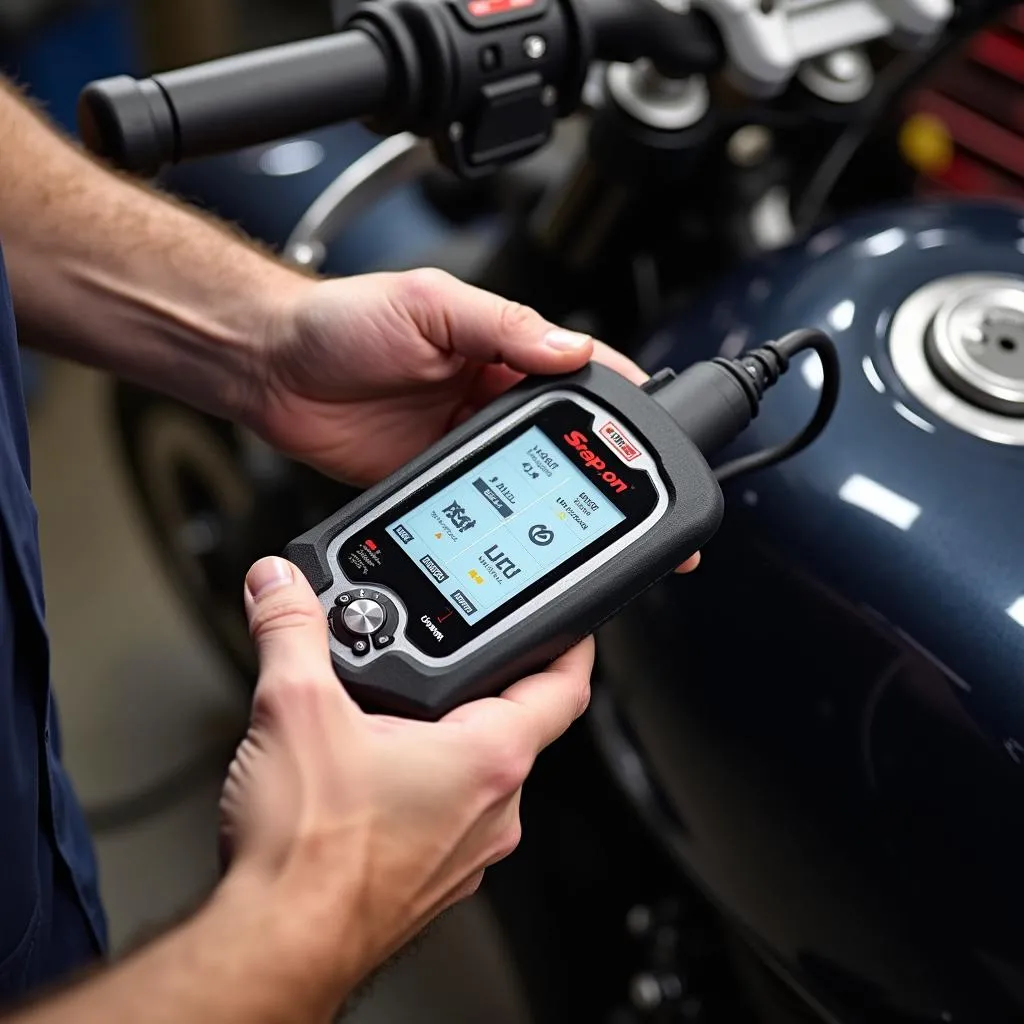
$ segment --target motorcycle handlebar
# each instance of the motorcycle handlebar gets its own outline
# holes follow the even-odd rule
[[[281,45],[157,75],[141,81],[123,75],[90,84],[79,100],[79,126],[86,147],[126,170],[154,174],[162,165],[194,157],[229,151],[381,111],[387,100],[391,79],[388,60],[380,45],[365,31],[354,29],[324,37]]]
[[[370,118],[375,128],[387,132],[409,130],[434,140],[440,158],[460,174],[484,173],[541,146],[549,137],[553,120],[575,110],[588,67],[593,60],[632,61],[641,56],[652,58],[658,70],[675,78],[717,67],[723,59],[716,31],[696,12],[672,12],[655,0],[372,0],[358,5],[347,28],[330,36],[268,48],[165,73],[139,81],[123,76],[88,85],[79,102],[79,126],[86,147],[127,170],[153,174],[164,164],[234,150],[352,119]]]

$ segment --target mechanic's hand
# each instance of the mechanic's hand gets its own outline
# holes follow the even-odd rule
[[[301,572],[281,558],[266,558],[255,564],[246,581],[245,602],[261,665],[249,732],[234,758],[222,796],[222,837],[232,872],[259,879],[261,889],[314,894],[286,901],[297,916],[296,929],[312,927],[306,910],[350,948],[344,967],[350,985],[369,972],[445,908],[476,890],[485,868],[511,853],[520,838],[519,792],[538,752],[560,736],[588,705],[593,642],[584,641],[543,672],[515,684],[500,697],[464,705],[436,724],[363,714],[338,682],[330,664],[323,610]]]
[[[384,273],[327,281],[313,281],[289,294],[278,317],[270,324],[263,348],[261,398],[252,416],[254,427],[276,448],[328,474],[361,486],[372,483],[394,471],[526,375],[572,372],[594,358],[639,384],[648,376],[627,357],[587,336],[555,327],[532,310],[466,284],[440,270],[426,269],[397,274]],[[697,555],[683,569],[695,567]]]
[[[527,374],[552,374],[577,370],[593,357],[640,383],[647,377],[632,361],[587,336],[559,329],[530,309],[468,285],[439,270],[428,269],[316,282],[289,295],[280,316],[270,326],[265,351],[263,402],[255,414],[255,426],[276,448],[333,476],[361,485],[383,478],[444,435],[469,412],[476,411]]]

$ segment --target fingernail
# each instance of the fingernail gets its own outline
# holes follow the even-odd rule
[[[253,600],[258,600],[267,593],[281,586],[291,583],[293,579],[291,565],[280,557],[266,557],[254,564],[246,577],[246,586]]]
[[[591,340],[588,335],[559,328],[549,331],[545,336],[545,342],[547,346],[558,351],[577,351],[586,346]]]

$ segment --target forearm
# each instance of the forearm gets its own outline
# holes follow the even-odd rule
[[[15,92],[0,83],[0,233],[23,340],[46,350],[104,368],[168,392],[211,411],[231,416],[243,415],[254,386],[259,339],[282,301],[309,282],[208,218],[103,169],[45,124]]]
[[[353,982],[338,965],[346,961],[340,950],[329,946],[325,935],[317,935],[302,905],[292,906],[228,887],[220,890],[193,919],[115,966],[2,1020],[2,1024],[109,1024],[113,1021],[130,1021],[134,1024],[180,1024],[186,1020],[213,1024],[326,1024],[334,1017]]]

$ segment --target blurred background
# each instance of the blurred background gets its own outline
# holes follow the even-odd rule
[[[248,714],[248,688],[201,635],[180,596],[171,591],[151,540],[145,533],[114,443],[109,380],[91,371],[29,357],[25,369],[33,443],[35,496],[39,507],[56,687],[62,711],[67,762],[96,827],[103,888],[115,949],[121,949],[198,903],[216,880],[216,809],[222,772]],[[68,130],[74,131],[76,97],[83,83],[120,72],[139,74],[330,30],[333,10],[326,0],[1,0],[0,5],[0,64]],[[415,948],[378,976],[347,1018],[362,1024],[486,1021],[501,1024],[524,1020],[520,1002],[485,907],[474,900],[446,916]],[[353,127],[355,152],[367,144]]]
[[[115,402],[110,380],[84,369],[27,358],[25,368],[56,686],[63,714],[66,758],[96,833],[104,892],[115,950],[123,948],[196,905],[216,881],[216,809],[222,775],[247,719],[252,659],[237,598],[252,551],[269,553],[343,503],[337,487],[294,475],[246,437],[171,404],[122,386]],[[123,73],[138,75],[328,31],[354,0],[42,0],[0,0],[0,66],[72,133],[78,92],[90,80]],[[900,141],[907,190],[919,194],[978,193],[1019,198],[1024,188],[1020,87],[1024,82],[1019,44],[1006,26],[973,39],[966,57],[906,99]],[[525,1023],[523,1000],[485,904],[472,900],[445,917],[415,948],[382,972],[349,1016],[356,1024]],[[319,191],[376,141],[365,127],[346,125],[177,168],[163,184],[229,216],[255,237],[281,242]],[[403,188],[357,219],[331,247],[323,269],[338,274],[427,262],[466,274],[504,227],[484,189],[453,191],[443,175]],[[578,840],[551,873],[558,894],[571,893],[589,852],[602,849],[559,802],[556,820]],[[580,126],[569,124],[546,150],[503,179],[504,198],[538,195],[545,165]],[[534,958],[562,966],[562,956],[549,957],[532,930],[528,947]],[[1007,16],[1013,33],[1024,33],[1023,6]],[[607,894],[601,874],[577,887]],[[565,325],[592,329],[570,311]],[[168,564],[174,563],[180,592],[171,588]],[[277,522],[284,535],[260,532]]]

